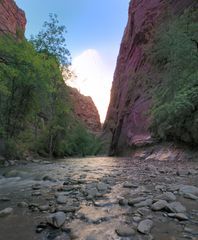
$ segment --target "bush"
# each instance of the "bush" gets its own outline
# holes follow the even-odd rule
[[[197,66],[198,60],[198,31],[197,33],[198,25],[197,17],[198,11],[196,10],[188,10],[181,16],[174,17],[165,23],[161,24],[159,29],[157,30],[155,39],[152,50],[149,51],[152,58],[153,67],[156,72],[160,72],[161,82],[161,86],[158,85],[155,91],[154,103],[151,112],[153,121],[150,129],[158,136],[163,139],[171,138],[193,143],[198,143],[198,135],[195,136],[194,132],[197,132],[198,126],[198,70]]]

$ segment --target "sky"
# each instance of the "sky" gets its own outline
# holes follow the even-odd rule
[[[29,38],[31,34],[36,35],[42,28],[43,22],[49,19],[49,13],[57,13],[60,25],[65,25],[67,29],[66,40],[67,45],[72,57],[72,70],[75,71],[76,78],[68,82],[68,84],[78,89],[83,95],[91,96],[99,112],[101,121],[104,122],[105,117],[109,102],[111,86],[117,58],[122,37],[127,22],[129,0],[15,0],[18,6],[25,11],[27,20],[26,33],[26,37]]]

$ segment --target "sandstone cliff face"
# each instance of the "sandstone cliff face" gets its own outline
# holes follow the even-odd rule
[[[80,94],[77,89],[69,87],[69,94],[71,98],[72,103],[74,108],[74,114],[78,117],[80,121],[82,121],[85,125],[91,132],[96,133],[101,131],[101,125],[99,116],[98,111],[91,97]]]
[[[15,4],[14,0],[0,0],[0,35],[1,33],[6,34],[11,34],[15,36],[22,36],[25,30],[26,20],[24,11],[17,7],[16,2]]]
[[[159,84],[156,79],[156,76],[153,76],[149,65],[149,61],[145,53],[145,47],[151,42],[155,28],[158,26],[160,19],[164,14],[166,10],[171,11],[175,14],[180,14],[183,10],[196,3],[196,0],[132,0],[129,5],[128,21],[121,44],[112,86],[110,103],[104,127],[104,135],[110,139],[110,154],[114,154],[123,149],[123,147],[135,145],[146,141],[150,141],[151,136],[148,127],[149,129],[150,118],[148,112],[152,102],[152,95],[150,91],[155,84]],[[140,75],[143,74],[147,77],[147,81],[142,82]]]

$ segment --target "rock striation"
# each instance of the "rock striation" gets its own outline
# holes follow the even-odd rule
[[[73,107],[74,113],[79,119],[79,120],[83,122],[88,129],[92,132],[96,133],[101,131],[101,126],[99,114],[97,109],[91,97],[80,94],[78,90],[74,88],[68,87],[69,91],[69,95],[70,95]]]
[[[110,155],[122,151],[124,147],[147,143],[151,141],[151,135],[149,131],[150,120],[149,111],[148,111],[152,103],[152,95],[151,90],[155,84],[160,84],[157,80],[157,76],[153,76],[149,63],[149,59],[146,55],[146,47],[151,44],[155,30],[159,24],[160,20],[163,18],[167,11],[171,11],[175,14],[179,14],[192,5],[196,4],[196,0],[154,0],[150,1],[146,0],[132,0],[129,5],[128,21],[121,44],[113,81],[111,92],[111,97],[106,119],[104,125],[104,136],[110,143]],[[146,81],[140,76],[147,76]]]
[[[19,8],[16,4],[14,0],[0,0],[0,34],[10,34],[18,37],[23,36],[24,32],[25,32],[26,20],[25,14],[24,11]]]

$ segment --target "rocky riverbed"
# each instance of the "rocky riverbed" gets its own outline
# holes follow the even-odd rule
[[[54,162],[48,162],[34,161],[30,163],[0,168],[0,240],[18,240],[49,239],[62,240],[66,239],[97,240],[163,240],[198,239],[198,167],[196,159],[177,159],[169,156],[157,158],[142,151],[130,158],[113,158],[105,157],[74,159],[64,159]]]

